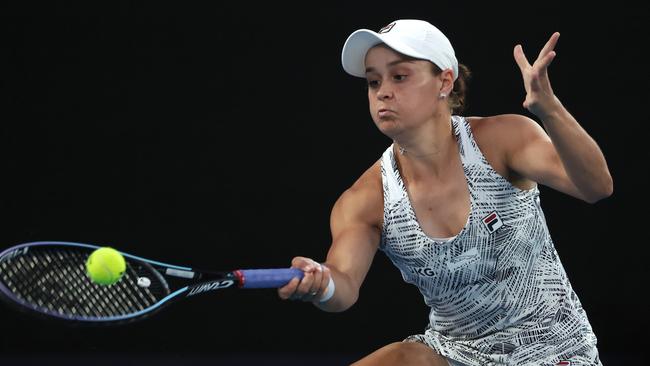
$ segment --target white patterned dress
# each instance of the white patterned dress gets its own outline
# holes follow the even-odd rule
[[[515,187],[493,169],[482,154],[473,138],[470,125],[462,116],[451,116],[471,200],[471,210],[467,224],[455,238],[443,243],[437,242],[425,234],[419,225],[397,166],[392,145],[382,154],[381,169],[384,197],[384,223],[380,248],[400,270],[405,281],[418,287],[430,309],[429,323],[424,334],[411,336],[405,340],[422,342],[450,360],[473,366],[504,365],[601,365],[596,346],[597,341],[585,312],[569,281],[551,239],[540,204],[538,187],[524,191]]]

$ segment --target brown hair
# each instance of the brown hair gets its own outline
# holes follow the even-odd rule
[[[464,111],[466,104],[466,95],[468,82],[471,77],[471,72],[468,67],[459,63],[458,68],[459,73],[458,77],[454,83],[453,89],[449,96],[448,101],[452,114],[458,114]],[[432,63],[434,76],[442,73],[442,70],[436,65]]]

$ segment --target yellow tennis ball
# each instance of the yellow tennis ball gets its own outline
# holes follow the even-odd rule
[[[86,262],[86,271],[91,280],[96,283],[102,285],[110,285],[120,280],[126,269],[126,263],[124,258],[121,253],[114,249],[109,247],[103,247],[97,249],[91,253]]]

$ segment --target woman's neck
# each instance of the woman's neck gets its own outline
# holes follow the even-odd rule
[[[451,124],[451,117],[448,115],[448,119],[435,121],[423,125],[421,129],[412,132],[408,137],[395,140],[395,152],[398,162],[406,174],[411,176],[410,178],[428,177],[433,178],[443,175],[447,170],[451,163],[454,162],[453,156],[458,154],[458,148]]]

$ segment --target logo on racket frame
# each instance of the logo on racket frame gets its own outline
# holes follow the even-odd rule
[[[232,280],[215,280],[215,281],[204,283],[192,288],[187,295],[187,297],[199,294],[206,292],[230,287],[236,283]]]

